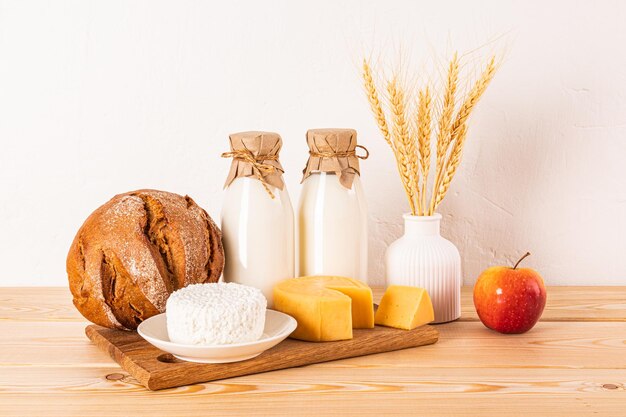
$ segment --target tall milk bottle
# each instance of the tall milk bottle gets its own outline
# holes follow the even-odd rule
[[[309,148],[309,158],[303,174],[303,185],[299,202],[298,215],[299,276],[316,275],[334,275],[355,278],[367,283],[368,244],[367,237],[367,206],[360,179],[359,159],[367,159],[367,149],[358,145],[356,131],[352,129],[312,129],[307,132],[307,141]],[[366,153],[362,156],[356,154],[356,147],[362,148]]]
[[[268,301],[268,307],[272,307],[273,303],[272,291],[275,284],[285,279],[294,277],[294,213],[282,175],[284,171],[279,161],[279,154],[282,144],[281,138],[277,133],[267,132],[244,132],[229,135],[231,150],[221,156],[232,158],[232,165],[224,187],[226,187],[221,215],[221,225],[225,254],[224,280],[260,288]]]

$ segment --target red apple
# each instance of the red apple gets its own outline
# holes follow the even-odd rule
[[[474,287],[474,292],[473,296],[475,308],[482,323],[489,328],[502,333],[524,333],[531,329],[541,317],[546,301],[546,291],[542,277],[534,270],[527,268],[517,268],[521,261],[531,254],[527,252],[512,268],[499,266],[489,268],[480,275]]]

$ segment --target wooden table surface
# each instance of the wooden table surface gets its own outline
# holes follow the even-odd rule
[[[72,306],[67,288],[0,288],[0,416],[117,416],[230,415],[241,416],[264,415],[334,415],[507,416],[626,416],[626,287],[550,287],[548,291],[548,304],[541,320],[534,329],[524,335],[501,335],[485,328],[477,319],[471,299],[471,288],[463,289],[463,315],[460,321],[438,326],[441,340],[435,345],[363,357],[155,392],[146,390],[124,372],[105,354],[93,346],[84,335],[85,322]]]

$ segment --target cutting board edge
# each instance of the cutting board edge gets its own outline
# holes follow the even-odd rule
[[[411,346],[402,346],[395,349],[391,349],[354,356],[339,357],[335,358],[297,365],[291,365],[285,362],[284,366],[279,366],[275,368],[258,372],[248,372],[223,378],[208,380],[203,377],[199,377],[183,385],[167,383],[167,381],[160,379],[159,372],[167,372],[165,371],[158,371],[154,373],[148,373],[148,379],[143,385],[151,391],[155,391],[189,385],[212,382],[221,380],[277,371],[282,370],[309,366],[312,365],[337,361],[366,356],[379,354],[431,345],[437,343],[439,339],[439,332],[433,325],[424,325],[417,328],[429,329],[429,333],[423,344]],[[333,343],[331,342],[311,342],[314,343]]]
[[[111,330],[97,325],[88,325],[85,329],[86,336],[101,350],[107,352],[112,359],[146,388],[153,391],[209,382],[287,369],[359,357],[396,351],[430,345],[436,343],[439,339],[439,332],[433,325],[424,325],[414,330],[423,329],[428,331],[421,336],[424,336],[419,344],[400,345],[382,350],[353,355],[347,354],[343,356],[330,358],[302,364],[294,364],[285,363],[271,369],[266,369],[256,372],[243,372],[224,377],[210,379],[200,375],[195,378],[189,378],[183,384],[163,377],[163,373],[168,373],[172,370],[151,371],[141,365],[141,360],[133,359],[130,353],[125,351],[101,333]],[[401,333],[406,330],[397,330]],[[155,350],[159,350],[150,345]]]
[[[106,328],[92,323],[85,328],[85,334],[99,349],[108,353],[111,358],[123,369],[127,372],[145,387],[148,388],[151,375],[148,370],[140,366],[138,362],[134,361],[123,352],[120,347],[113,343],[98,331],[99,329],[106,330]]]

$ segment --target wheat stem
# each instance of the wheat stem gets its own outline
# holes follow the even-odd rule
[[[372,110],[377,125],[385,140],[393,152],[396,163],[405,192],[408,199],[412,214],[415,214],[415,207],[413,201],[414,199],[410,182],[407,178],[407,173],[405,167],[407,163],[404,151],[397,148],[396,143],[400,143],[400,147],[403,149],[402,141],[393,140],[389,131],[389,127],[385,113],[381,105],[378,93],[372,72],[367,60],[363,60],[363,79],[368,101]],[[396,115],[393,119],[395,125]],[[403,111],[400,108],[396,111]]]
[[[441,202],[445,196],[452,180],[460,163],[464,144],[467,134],[467,125],[462,125],[455,140],[450,153],[450,156],[445,166],[445,172],[442,177],[442,181],[438,187],[436,198],[434,202],[434,211]]]
[[[397,76],[386,82],[386,96],[391,125],[389,124],[378,94],[370,66],[367,60],[363,61],[362,74],[369,104],[374,115],[378,127],[384,139],[392,149],[405,192],[409,201],[412,215],[433,215],[448,191],[452,180],[459,167],[467,135],[469,116],[492,80],[496,70],[496,60],[493,56],[460,105],[456,114],[457,104],[457,90],[459,81],[460,61],[456,52],[449,63],[442,102],[433,104],[433,94],[428,86],[418,91],[416,113],[413,117],[407,103],[414,103],[413,98],[407,96],[406,92],[411,90],[399,82]],[[435,175],[432,184],[432,192],[429,193],[428,178],[431,168],[431,144],[433,113],[440,116],[437,123],[437,138],[435,160]],[[426,199],[430,193],[430,202]]]
[[[372,74],[371,69],[367,61],[363,60],[363,71],[362,75],[363,77],[368,100],[378,126],[385,140],[395,152],[395,148],[391,140],[386,117],[381,105],[374,80]]]
[[[433,213],[441,202],[455,173],[460,161],[461,153],[467,131],[466,123],[472,111],[485,91],[495,74],[496,68],[495,55],[490,60],[479,78],[471,89],[461,106],[454,121],[451,126],[450,131],[450,141],[448,146],[453,147],[449,157],[445,159],[440,171],[438,173],[435,188],[437,192],[436,196],[431,202]],[[447,181],[447,184],[441,184]],[[457,158],[456,162],[453,158]]]
[[[391,138],[385,113],[380,102],[379,95],[372,75],[371,68],[367,60],[363,60],[363,70],[362,74],[367,95],[368,101],[382,135],[385,140],[391,148],[393,152],[397,167],[403,181],[403,186],[411,207],[412,213],[414,210],[412,203],[412,198],[405,183],[402,166],[402,158]]]
[[[457,53],[455,53],[449,64],[442,104],[441,114],[439,119],[437,140],[436,157],[436,169],[428,215],[432,215],[435,209],[434,204],[438,190],[437,187],[444,168],[444,163],[451,139],[450,135],[453,116],[455,108],[456,93],[458,84],[459,72],[459,62]]]
[[[420,215],[426,215],[426,199],[428,175],[430,170],[431,148],[432,100],[430,89],[427,87],[419,92],[418,99],[417,126],[417,132],[419,148],[419,153],[421,173],[421,188],[420,192],[421,198],[421,208]]]
[[[403,90],[399,88],[397,78],[394,78],[387,83],[387,87],[389,106],[392,114],[393,126],[392,133],[393,141],[399,161],[400,174],[409,200],[412,214],[416,215],[415,175],[414,164],[416,164],[415,151],[415,143],[411,139],[409,133],[409,128],[406,109],[407,109],[405,95]]]

